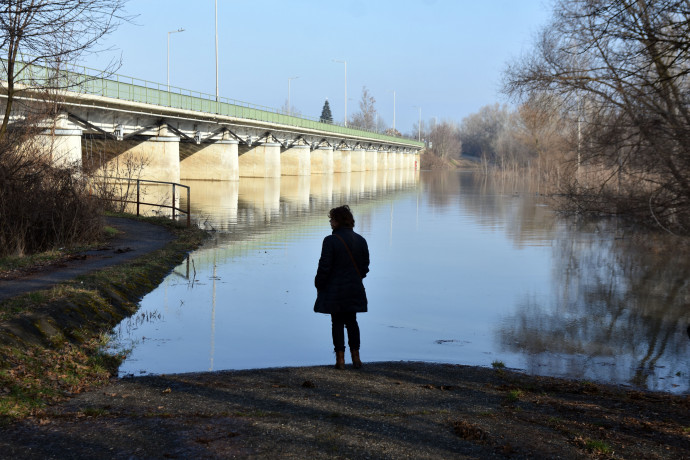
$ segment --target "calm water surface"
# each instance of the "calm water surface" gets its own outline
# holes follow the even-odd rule
[[[371,270],[365,281],[371,311],[358,316],[362,333],[362,358],[366,361],[415,360],[489,366],[495,361],[534,374],[571,377],[680,393],[690,391],[689,291],[690,267],[687,260],[662,249],[644,250],[613,223],[579,224],[558,218],[545,203],[527,193],[466,173],[385,172],[271,179],[242,179],[237,183],[191,181],[193,211],[200,225],[213,231],[211,239],[142,300],[140,311],[113,330],[118,346],[129,350],[120,375],[326,364],[333,363],[329,316],[312,313],[316,291],[313,282],[323,237],[330,233],[327,211],[345,202],[353,208],[357,230],[370,242]]]

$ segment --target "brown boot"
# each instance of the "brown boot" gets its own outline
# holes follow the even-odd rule
[[[345,356],[344,358],[345,352],[343,351],[336,351],[336,361],[335,368],[337,369],[344,370],[345,368]]]
[[[362,363],[360,359],[359,352],[359,350],[351,350],[351,354],[353,366],[355,369],[359,369],[362,367]]]

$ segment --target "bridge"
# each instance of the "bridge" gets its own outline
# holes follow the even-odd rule
[[[281,113],[271,109],[211,95],[118,75],[101,76],[98,72],[84,67],[73,67],[68,71],[57,72],[45,67],[33,66],[26,69],[22,79],[30,88],[45,85],[64,88],[58,92],[60,111],[52,129],[44,131],[45,141],[51,143],[54,160],[81,166],[91,170],[101,169],[109,175],[131,176],[135,169],[138,175],[151,179],[178,182],[182,180],[237,180],[241,177],[276,177],[396,169],[419,169],[419,153],[425,145],[417,141]]]

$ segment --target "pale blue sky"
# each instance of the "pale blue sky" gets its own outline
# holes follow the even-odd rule
[[[458,121],[487,104],[506,101],[498,92],[505,63],[529,50],[537,32],[549,17],[549,0],[218,0],[219,76],[221,96],[279,109],[287,101],[288,77],[300,76],[291,82],[291,104],[305,116],[319,117],[324,100],[328,97],[335,121],[342,121],[344,114],[344,65],[332,60],[347,60],[348,116],[356,111],[364,84],[376,99],[377,111],[389,126],[393,123],[393,89],[396,95],[396,129],[409,133],[419,114],[417,107],[421,106],[424,121],[434,117]],[[138,16],[132,24],[125,24],[103,43],[118,50],[89,57],[84,65],[101,68],[108,58],[121,53],[123,62],[119,74],[162,83],[166,82],[167,32],[182,28],[186,31],[170,35],[170,85],[215,95],[215,51],[214,0],[130,0],[127,11]]]

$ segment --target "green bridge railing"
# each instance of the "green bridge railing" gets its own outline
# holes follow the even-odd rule
[[[411,147],[424,148],[424,143],[415,140],[387,135],[373,131],[346,127],[337,123],[324,123],[315,118],[287,115],[275,109],[226,98],[217,99],[213,95],[117,74],[109,74],[104,78],[103,72],[83,66],[71,65],[69,70],[58,70],[53,67],[34,64],[30,64],[25,66],[18,76],[17,81],[31,87],[63,88],[74,92],[160,106],[286,125],[348,136],[364,137],[369,139],[407,145]],[[6,62],[3,61],[0,77],[6,81]]]

